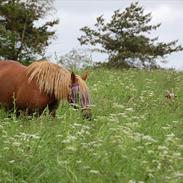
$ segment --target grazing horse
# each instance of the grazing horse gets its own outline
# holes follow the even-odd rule
[[[90,118],[91,114],[88,88],[85,82],[87,78],[87,73],[82,77],[70,72],[63,67],[45,60],[37,62],[33,62],[30,66],[25,66],[15,61],[6,60],[4,61],[0,61],[0,104],[4,106],[8,109],[13,109],[15,105],[17,111],[25,111],[29,114],[34,114],[32,113],[37,112],[40,116],[44,109],[48,106],[49,112],[52,116],[55,116],[56,110],[58,107],[60,101],[65,99],[73,106],[77,106],[78,103],[81,103],[82,113],[85,118]]]

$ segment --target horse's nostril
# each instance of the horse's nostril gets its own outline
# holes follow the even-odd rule
[[[77,104],[73,103],[68,104],[74,108],[74,109],[78,109],[79,108]]]
[[[78,109],[80,108],[76,105],[74,105],[73,107],[74,109]]]
[[[92,115],[88,116],[86,116],[86,118],[87,120],[91,120],[92,119]]]

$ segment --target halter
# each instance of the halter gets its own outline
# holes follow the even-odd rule
[[[72,101],[73,101],[72,96],[72,89],[73,89],[78,87],[79,89],[79,84],[77,83],[75,83],[71,85],[71,88],[69,96],[71,100]],[[73,102],[69,104],[71,106],[75,108],[76,109],[80,108],[79,107],[77,103],[73,103]],[[83,111],[87,110],[91,110],[90,106],[88,105],[80,109]]]
[[[79,84],[77,83],[75,83],[71,85],[71,89],[74,87],[79,87]]]
[[[80,108],[79,107],[77,103],[73,103],[73,102],[72,93],[72,89],[77,88],[78,87],[79,89],[79,84],[77,83],[75,83],[70,86],[69,100],[71,100],[72,102],[71,102],[68,104],[76,109]]]

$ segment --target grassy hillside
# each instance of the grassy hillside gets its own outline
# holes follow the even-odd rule
[[[79,112],[71,108],[66,104],[61,104],[58,111],[56,120],[51,118],[46,114],[38,118],[31,119],[24,117],[17,119],[12,115],[12,118],[8,118],[6,113],[0,110],[0,183],[73,183],[77,182],[88,183],[119,183],[166,182],[170,183],[183,182],[183,85],[183,74],[170,71],[140,71],[132,70],[124,71],[104,70],[100,69],[91,72],[88,82],[90,88],[92,99],[93,120],[87,121],[82,119]],[[166,90],[173,88],[177,96],[176,102],[166,102],[164,95]]]

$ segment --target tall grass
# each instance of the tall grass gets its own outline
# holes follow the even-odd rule
[[[183,96],[183,74],[172,71],[147,71],[127,70],[117,71],[111,70],[99,69],[91,72],[88,82],[92,98],[92,105],[93,117],[91,121],[83,120],[79,112],[69,107],[67,103],[62,103],[58,110],[56,119],[51,118],[47,113],[38,118],[31,118],[23,116],[17,119],[13,114],[10,119],[5,112],[0,110],[0,183],[7,183],[11,182],[18,183],[75,183],[79,182],[86,183],[110,183],[160,182],[181,183],[183,179]],[[165,99],[164,94],[167,89],[173,89],[177,96],[176,100],[170,102]]]

